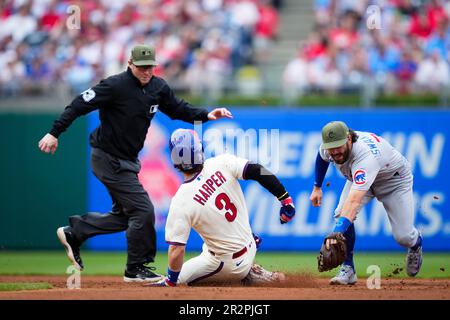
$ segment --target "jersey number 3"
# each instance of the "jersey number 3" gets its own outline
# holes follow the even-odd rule
[[[225,218],[230,222],[234,221],[237,215],[237,209],[236,207],[231,201],[227,194],[223,193],[221,193],[216,197],[215,202],[216,207],[220,210],[224,209],[227,210],[225,214]]]

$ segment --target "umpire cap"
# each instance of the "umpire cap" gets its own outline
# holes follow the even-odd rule
[[[145,45],[141,44],[134,47],[133,48],[131,54],[131,59],[133,64],[137,66],[150,66],[148,65],[154,66],[158,65],[155,60],[155,49],[152,47]]]
[[[322,129],[322,149],[328,149],[337,148],[343,146],[347,142],[348,136],[350,132],[348,126],[344,122],[340,121],[332,121],[325,125]]]

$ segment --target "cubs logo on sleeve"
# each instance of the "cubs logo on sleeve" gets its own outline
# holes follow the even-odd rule
[[[364,185],[366,182],[366,171],[362,169],[357,169],[359,170],[356,170],[353,176],[353,180],[356,185]]]

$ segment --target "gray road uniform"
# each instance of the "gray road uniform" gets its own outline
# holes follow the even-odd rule
[[[393,148],[391,144],[384,139],[372,133],[356,131],[359,137],[353,145],[349,158],[343,165],[336,164],[326,150],[320,147],[320,155],[324,161],[331,162],[340,170],[347,180],[340,197],[339,203],[335,211],[335,218],[340,215],[345,201],[351,189],[367,191],[362,204],[366,204],[375,197],[382,203],[388,215],[394,238],[402,247],[412,247],[417,241],[419,234],[418,230],[414,227],[413,177],[410,165],[406,158]]]

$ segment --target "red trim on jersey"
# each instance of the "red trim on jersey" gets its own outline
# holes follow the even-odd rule
[[[200,175],[201,171],[200,171],[196,173],[193,177],[189,179],[184,181],[183,183],[188,183],[193,181],[194,180]]]
[[[250,162],[251,161],[247,161],[246,165],[244,167],[242,174],[243,179],[246,180],[248,179],[245,177],[245,175],[246,171],[248,166]]]
[[[378,136],[372,133],[371,132],[371,136],[375,138],[376,141],[380,143],[381,141]]]
[[[187,245],[185,243],[181,243],[177,242],[166,241],[166,243],[170,244],[169,245],[179,246],[183,246]]]

